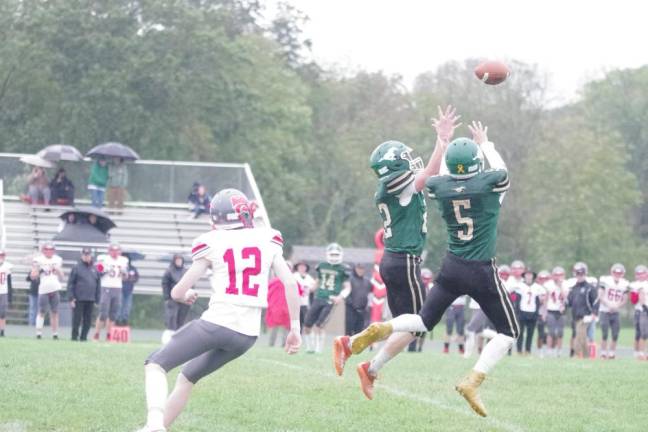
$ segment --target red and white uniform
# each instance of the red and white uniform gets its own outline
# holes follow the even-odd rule
[[[629,285],[631,292],[636,293],[638,299],[640,299],[640,294],[643,289],[648,296],[648,281],[641,281],[637,280],[630,283]],[[643,306],[641,302],[637,299],[637,303],[633,306],[635,310],[641,311],[643,310],[642,306]]]
[[[620,278],[618,282],[615,282],[614,278],[610,275],[600,276],[599,282],[601,287],[604,291],[602,297],[599,301],[599,312],[618,312],[620,308],[625,302],[625,296],[627,295],[629,288],[629,282],[624,278]]]
[[[294,272],[294,276],[299,285],[302,287],[301,294],[301,306],[306,306],[307,308],[310,304],[309,299],[309,295],[313,289],[315,284],[315,280],[307,273],[303,276],[298,272]]]
[[[554,312],[564,312],[567,298],[568,294],[568,290],[564,283],[560,286],[551,280],[544,284],[547,291],[547,299],[546,303],[547,307],[547,311]]]
[[[61,290],[62,286],[57,271],[61,273],[63,263],[62,259],[59,255],[54,255],[50,258],[48,258],[44,255],[40,254],[34,260],[34,264],[36,264],[40,270],[40,274],[39,295],[52,293]]]
[[[12,264],[6,261],[4,261],[0,266],[0,295],[4,294],[8,294],[8,278],[11,274]]]
[[[192,250],[193,259],[207,259],[211,264],[212,271],[211,280],[212,293],[208,310],[203,313],[202,319],[249,336],[259,336],[260,330],[262,309],[267,306],[269,272],[276,256],[283,254],[283,239],[278,231],[266,228],[250,228],[252,229],[213,230],[201,235],[194,240]]]
[[[540,312],[538,309],[538,303],[537,299],[541,298],[546,292],[546,291],[540,284],[534,283],[530,286],[523,282],[520,282],[518,286],[520,298],[520,311],[525,312],[531,313]]]
[[[128,259],[121,255],[116,258],[104,254],[97,257],[97,261],[96,268],[102,273],[101,282],[101,288],[116,288],[121,289],[122,287],[124,277],[128,274]]]

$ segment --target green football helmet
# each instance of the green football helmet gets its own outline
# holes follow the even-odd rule
[[[407,146],[403,143],[398,141],[390,140],[383,143],[376,147],[370,157],[370,167],[378,177],[381,182],[387,183],[402,175],[406,172],[416,172],[423,169],[423,162],[420,157],[412,158],[411,153],[412,149]]]
[[[483,170],[483,163],[482,154],[479,147],[472,139],[466,138],[457,138],[450,143],[446,151],[445,158],[446,165],[451,176],[458,178],[468,178],[473,176]]]

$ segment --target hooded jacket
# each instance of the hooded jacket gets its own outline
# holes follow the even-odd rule
[[[162,279],[163,296],[165,300],[171,299],[171,291],[172,289],[182,277],[186,271],[184,264],[184,259],[181,255],[177,254],[173,256],[173,257],[169,266],[165,272]],[[176,267],[175,262],[176,258],[182,258],[182,267]]]

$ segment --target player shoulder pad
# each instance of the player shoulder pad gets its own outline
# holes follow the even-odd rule
[[[195,260],[205,257],[209,253],[210,249],[209,243],[209,237],[213,236],[213,231],[209,231],[211,232],[204,233],[199,236],[193,241],[191,253],[192,253],[192,259]]]
[[[437,187],[442,183],[445,181],[447,176],[431,176],[426,180],[425,184],[428,194],[429,197],[434,199],[436,196]]]
[[[269,233],[270,241],[271,243],[277,245],[282,248],[283,248],[284,244],[284,241],[282,235],[280,231],[274,229],[270,229],[270,235]]]

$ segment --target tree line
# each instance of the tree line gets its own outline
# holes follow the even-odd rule
[[[324,68],[308,58],[311,43],[300,31],[307,17],[289,5],[281,4],[275,17],[265,18],[263,5],[257,0],[45,0],[4,0],[0,7],[0,150],[30,153],[54,142],[66,142],[85,150],[102,141],[126,142],[148,159],[250,162],[273,222],[291,244],[320,244],[335,240],[346,246],[370,246],[380,220],[373,203],[376,180],[368,167],[368,155],[377,144],[390,138],[405,142],[425,159],[432,153],[435,137],[429,121],[439,104],[454,104],[465,120],[478,119],[489,126],[489,135],[503,154],[511,172],[512,188],[506,198],[500,224],[499,256],[505,261],[521,256],[535,268],[584,260],[597,272],[605,272],[616,260],[632,266],[648,257],[648,75],[648,67],[611,71],[602,79],[586,83],[577,102],[548,109],[545,77],[537,66],[511,61],[512,76],[503,86],[485,86],[471,75],[477,59],[448,63],[418,76],[410,89],[399,76],[362,71],[351,74]],[[428,265],[436,265],[445,251],[445,232],[434,208],[430,208]],[[469,135],[464,126],[457,134]]]

